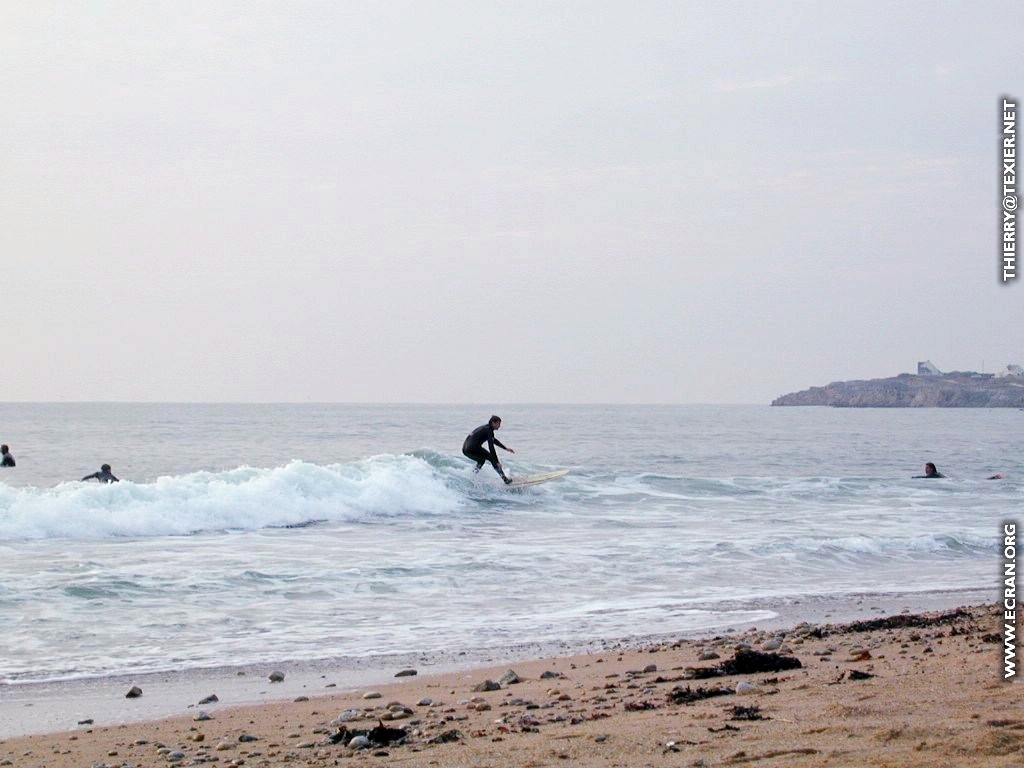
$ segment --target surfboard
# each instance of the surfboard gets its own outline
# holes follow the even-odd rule
[[[568,474],[570,470],[564,469],[540,474],[513,478],[511,483],[506,487],[513,488],[518,488],[536,485],[552,480],[563,477]]]

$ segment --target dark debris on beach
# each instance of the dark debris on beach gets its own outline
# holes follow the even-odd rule
[[[755,705],[747,706],[735,705],[730,708],[731,720],[738,721],[747,720],[745,721],[765,720],[770,718],[762,714],[759,706]]]
[[[393,728],[385,726],[381,722],[371,729],[348,729],[345,725],[340,726],[338,731],[328,738],[333,744],[347,744],[353,739],[359,737],[366,737],[373,746],[385,746],[395,743],[403,743],[409,733],[403,728]]]
[[[973,622],[974,618],[971,612],[962,607],[936,614],[903,614],[867,620],[856,621],[844,624],[826,625],[818,629],[825,635],[875,631],[883,629],[916,628],[928,627],[952,624],[962,620],[969,620]]]
[[[675,704],[686,704],[710,698],[727,695],[731,695],[735,693],[734,689],[726,687],[718,687],[708,688],[700,687],[692,688],[689,686],[676,686],[667,694],[668,700]]]
[[[802,663],[796,657],[772,652],[761,652],[752,650],[742,649],[736,651],[733,658],[712,667],[690,667],[686,670],[691,679],[704,679],[716,677],[782,671],[802,668]]]

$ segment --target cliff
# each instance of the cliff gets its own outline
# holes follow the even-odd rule
[[[902,374],[891,378],[837,382],[781,396],[772,402],[773,406],[793,406],[824,405],[838,407],[1013,407],[1024,408],[1024,377],[1016,376],[995,377],[989,374],[955,372],[938,375],[922,375]]]

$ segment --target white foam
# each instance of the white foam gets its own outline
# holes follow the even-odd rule
[[[754,554],[790,554],[796,556],[819,556],[830,557],[837,554],[876,556],[912,556],[933,553],[943,554],[980,553],[993,549],[996,545],[993,539],[962,532],[957,535],[935,533],[915,535],[880,535],[856,534],[832,538],[788,537],[786,540],[754,545],[751,549]]]
[[[110,485],[65,483],[52,488],[13,488],[0,484],[0,540],[62,538],[81,539],[181,535],[199,531],[250,530],[273,526],[295,525],[315,520],[349,521],[404,514],[433,514],[451,512],[465,502],[455,486],[460,476],[453,471],[435,467],[419,457],[383,455],[353,463],[322,466],[298,461],[272,469],[241,467],[233,470],[161,477],[151,483],[122,482]]]

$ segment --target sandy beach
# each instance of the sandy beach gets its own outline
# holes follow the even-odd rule
[[[765,765],[933,766],[942,765],[1020,766],[1024,760],[1024,709],[1019,686],[1002,682],[996,607],[982,605],[920,614],[905,613],[841,624],[800,624],[784,630],[753,629],[706,639],[681,639],[638,648],[612,648],[601,653],[514,663],[512,670],[517,680],[486,691],[510,671],[507,665],[433,676],[408,676],[381,687],[254,706],[230,707],[220,701],[197,706],[189,716],[107,727],[80,726],[76,731],[8,739],[0,743],[0,766],[34,767],[201,765],[252,766],[302,765],[519,766],[526,768],[561,765],[652,766]],[[379,725],[406,732],[398,742],[384,743],[399,733],[379,730],[366,748],[349,748],[352,739]],[[748,664],[777,665],[776,671],[746,672]],[[213,692],[196,690],[196,702]]]

